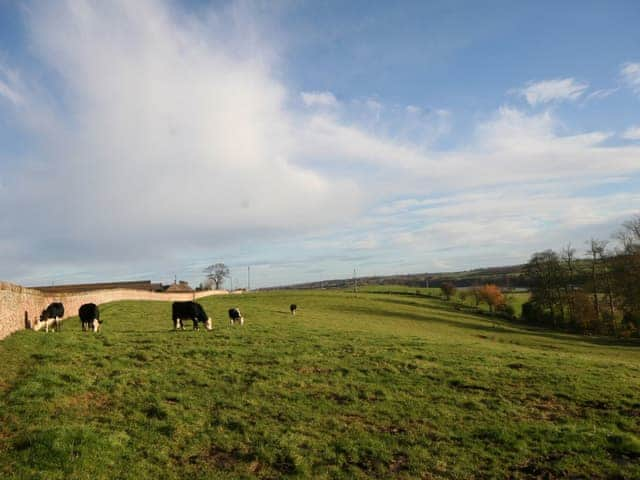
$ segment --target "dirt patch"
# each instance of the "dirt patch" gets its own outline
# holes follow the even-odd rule
[[[233,452],[228,452],[214,445],[213,444],[204,455],[197,457],[199,461],[201,461],[209,465],[215,466],[217,468],[225,470],[231,470],[238,464],[238,460]]]
[[[333,372],[333,369],[312,366],[308,367],[301,367],[297,369],[298,373],[305,374],[314,374],[325,375],[329,374]]]
[[[553,397],[539,397],[527,405],[528,411],[528,417],[536,420],[553,421],[572,415],[572,413],[567,405],[559,402]]]
[[[92,410],[99,410],[108,408],[113,404],[107,395],[95,392],[87,391],[89,392],[84,392],[68,397],[64,400],[64,404],[72,408],[80,408]]]
[[[449,386],[459,389],[467,390],[490,391],[491,389],[482,385],[471,384],[465,383],[459,380],[453,380],[449,381]]]
[[[262,463],[257,460],[253,460],[248,466],[248,471],[253,474],[257,474],[262,471],[264,467]]]
[[[408,465],[409,459],[407,455],[403,453],[396,453],[391,461],[388,466],[390,472],[395,474],[408,469]]]
[[[563,457],[564,455],[560,453],[557,453],[530,459],[519,465],[514,467],[512,470],[512,478],[521,479],[538,479],[553,480],[559,478],[564,478],[563,473],[554,468],[552,464]]]
[[[326,398],[340,405],[347,405],[345,404],[353,403],[353,399],[350,397],[346,395],[337,394],[337,393],[332,392],[328,394],[327,393]]]
[[[583,407],[600,410],[609,410],[612,408],[610,404],[609,403],[597,400],[587,400],[581,404]]]
[[[512,363],[507,365],[508,368],[515,369],[517,370],[525,368],[525,365],[521,363]]]

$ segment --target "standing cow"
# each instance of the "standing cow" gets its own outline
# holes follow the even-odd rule
[[[184,329],[183,319],[191,319],[193,322],[193,330],[199,330],[199,323],[204,323],[207,330],[212,330],[212,321],[210,317],[209,318],[201,305],[192,301],[184,301],[180,302],[174,302],[172,305],[172,320],[173,318],[174,329]]]
[[[49,320],[52,319],[54,320],[54,324],[53,329],[59,331],[61,325],[61,321],[64,315],[64,307],[62,303],[58,302],[52,302],[46,309],[42,311],[40,318],[40,322],[44,322],[45,326],[45,331],[48,332],[49,330]]]
[[[242,327],[244,323],[244,319],[240,312],[241,311],[237,308],[231,308],[233,309],[229,309],[228,313],[230,320],[230,324],[232,325],[235,323],[239,323]]]
[[[290,311],[292,315],[295,315],[297,310],[297,305],[295,304],[291,304],[290,307]]]
[[[102,323],[100,319],[100,315],[99,310],[97,305],[93,303],[88,303],[81,306],[79,310],[79,315],[83,332],[84,331],[87,331],[90,327],[94,332],[98,332]]]

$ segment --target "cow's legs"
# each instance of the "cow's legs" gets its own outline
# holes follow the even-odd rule
[[[57,333],[60,329],[60,326],[61,324],[59,319],[60,318],[56,316],[55,319],[55,329]]]
[[[98,332],[99,328],[99,321],[96,319],[94,319],[93,322],[93,332]]]
[[[198,320],[197,318],[193,318],[193,330],[199,330]]]
[[[48,324],[48,320],[50,319],[46,318],[45,319],[44,321],[45,325],[45,332],[47,332],[48,334],[49,329]]]

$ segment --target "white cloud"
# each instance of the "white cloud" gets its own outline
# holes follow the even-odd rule
[[[16,105],[22,103],[22,98],[20,94],[15,91],[8,85],[1,80],[0,81],[0,97],[3,97],[7,99],[11,102]]]
[[[163,4],[151,1],[129,2],[101,3],[78,2],[39,4],[28,16],[34,50],[50,70],[57,71],[66,96],[52,131],[33,133],[42,149],[34,154],[40,164],[36,171],[25,166],[13,174],[0,166],[0,175],[10,186],[0,192],[2,204],[17,213],[0,225],[3,236],[22,235],[27,246],[80,264],[88,258],[126,260],[144,255],[163,257],[184,248],[211,247],[247,232],[271,232],[290,229],[302,230],[349,218],[360,209],[361,191],[351,179],[330,178],[296,162],[298,120],[285,107],[287,91],[274,79],[266,62],[269,52],[254,51],[254,57],[235,56],[240,48],[215,35],[224,19],[215,16],[201,20],[180,17]],[[45,96],[34,90],[27,110],[48,118]],[[54,182],[63,186],[52,203],[47,193]],[[313,204],[314,214],[308,216],[309,206]]]
[[[622,139],[623,138],[630,140],[640,140],[640,126],[631,126],[633,127],[629,127],[622,135]]]
[[[337,107],[339,103],[335,96],[330,92],[302,92],[301,96],[306,106],[313,107]]]
[[[433,150],[432,144],[449,131],[453,115],[444,108],[434,110],[388,105],[370,98],[339,102],[331,92],[305,92],[299,95],[310,110],[301,112],[287,108],[298,99],[272,71],[275,55],[257,32],[247,36],[242,12],[213,11],[196,19],[179,15],[168,4],[142,0],[134,3],[123,0],[111,2],[37,3],[29,12],[30,43],[47,71],[56,71],[62,92],[32,87],[36,80],[0,71],[2,82],[22,104],[16,113],[32,130],[35,160],[23,162],[11,170],[0,162],[0,201],[8,215],[0,223],[0,236],[11,249],[0,249],[0,260],[13,277],[56,269],[59,273],[89,268],[129,272],[150,263],[176,269],[185,255],[204,255],[246,237],[260,243],[277,236],[314,232],[337,225],[361,225],[362,231],[333,242],[368,251],[384,248],[394,238],[407,244],[425,242],[432,248],[444,248],[467,232],[486,242],[497,242],[500,237],[528,238],[541,230],[527,222],[534,214],[518,218],[531,196],[508,193],[504,186],[517,185],[520,190],[533,183],[566,186],[585,179],[638,174],[640,148],[634,145],[603,147],[609,132],[568,133],[552,112],[530,114],[505,106],[479,124],[466,144],[450,150]],[[530,103],[579,98],[587,87],[565,78],[564,88],[538,88]],[[546,193],[536,198],[536,219],[565,200]],[[502,192],[503,198],[477,194],[456,202],[456,192],[471,190]],[[413,221],[423,222],[424,229],[403,225],[403,208],[414,210]],[[380,207],[374,218],[361,217],[373,204]],[[624,202],[621,198],[598,207],[615,209]],[[377,234],[381,221],[388,230],[388,238]],[[60,108],[50,107],[50,97],[59,98]],[[403,196],[404,206],[389,200]],[[483,211],[502,212],[499,219]],[[577,214],[585,203],[574,203]],[[603,209],[596,220],[608,218]]]
[[[640,95],[640,63],[627,62],[621,66],[621,76],[623,81],[635,94]]]
[[[555,79],[536,82],[531,82],[524,88],[517,90],[518,93],[524,96],[529,104],[533,106],[546,103],[558,101],[573,101],[578,99],[585,91],[589,84],[577,82],[574,78],[564,78],[562,79]]]
[[[592,92],[586,97],[586,101],[593,100],[600,100],[608,97],[618,91],[618,88],[613,88],[609,89],[600,89]]]
[[[15,106],[18,106],[23,103],[23,96],[22,96],[19,77],[16,71],[12,70],[1,64],[0,65],[0,99],[4,98],[10,102]]]

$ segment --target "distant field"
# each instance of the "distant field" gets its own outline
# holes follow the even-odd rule
[[[499,323],[495,328],[483,317],[454,311],[452,304],[414,294],[330,291],[289,291],[206,298],[201,301],[214,320],[214,332],[171,332],[170,303],[118,302],[102,306],[103,334],[81,333],[77,318],[66,321],[62,333],[22,331],[0,342],[0,478],[29,479],[149,479],[280,478],[285,476],[311,478],[640,478],[640,345],[593,337],[573,336]],[[225,310],[238,305],[246,317],[245,327],[228,327]],[[289,315],[288,304],[298,303],[298,316]]]
[[[428,295],[437,297],[441,297],[442,293],[440,288],[419,288],[403,286],[396,286],[382,285],[380,286],[366,286],[359,288],[358,292],[369,293],[395,293],[405,295]],[[522,310],[522,305],[530,299],[530,292],[510,292],[512,293],[505,293],[506,303],[513,306],[516,316],[520,317]],[[475,301],[470,294],[463,303],[459,297],[459,293],[465,289],[458,289],[458,294],[452,298],[452,302],[459,302],[469,306],[475,306]],[[485,303],[481,303],[478,308],[484,311],[489,311],[489,307]]]

